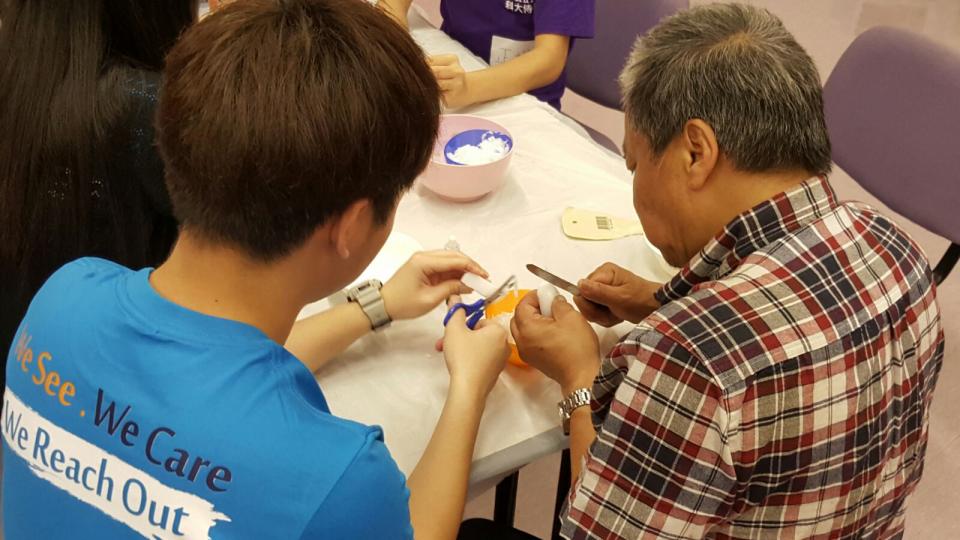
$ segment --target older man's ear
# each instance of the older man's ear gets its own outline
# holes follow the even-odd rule
[[[679,139],[685,160],[685,170],[688,188],[694,191],[698,191],[703,188],[718,162],[719,158],[719,147],[716,134],[712,127],[706,122],[700,119],[691,119],[686,122],[681,132]]]

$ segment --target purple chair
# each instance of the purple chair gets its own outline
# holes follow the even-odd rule
[[[893,28],[877,27],[861,34],[843,54],[824,88],[825,115],[833,146],[833,160],[866,189],[892,209],[952,243],[934,270],[934,280],[940,284],[960,258],[960,139],[956,135],[960,120],[960,54],[921,36]]]
[[[609,108],[621,109],[620,91],[618,77],[638,36],[646,33],[664,18],[689,7],[689,0],[597,0],[595,15],[595,38],[587,40],[577,40],[567,60],[567,87],[583,97]],[[619,145],[598,132],[584,125],[584,127],[597,142],[619,154]]]

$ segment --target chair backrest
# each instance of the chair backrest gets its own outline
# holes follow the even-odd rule
[[[824,88],[825,114],[832,143],[834,161],[866,189],[892,209],[931,231],[956,243],[960,241],[960,139],[957,135],[960,124],[960,54],[918,35],[896,29],[879,27],[866,31],[856,39],[841,57]]]
[[[606,107],[620,109],[620,93],[618,77],[638,36],[645,34],[663,18],[689,7],[689,0],[597,0],[595,15],[595,38],[576,41],[567,61],[567,86],[575,92]]]

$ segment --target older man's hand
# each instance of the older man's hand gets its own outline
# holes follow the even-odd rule
[[[523,359],[550,378],[559,383],[565,396],[577,388],[591,387],[599,368],[600,360],[598,338],[588,321],[561,296],[556,297],[552,306],[552,318],[541,315],[537,294],[527,294],[518,306],[511,322],[511,331]]]
[[[578,285],[582,295],[574,298],[579,310],[591,321],[607,327],[611,327],[624,321],[637,323],[660,307],[653,294],[663,285],[644,279],[613,263],[605,263],[592,272],[586,279],[580,281]]]

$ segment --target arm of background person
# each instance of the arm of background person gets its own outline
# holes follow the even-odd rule
[[[443,92],[445,101],[448,107],[454,108],[516,95],[545,86],[555,81],[561,74],[566,64],[570,40],[569,36],[553,34],[540,34],[535,37],[534,49],[501,64],[480,70],[468,72],[464,71],[456,55],[443,55],[433,56],[429,60]]]
[[[407,15],[413,0],[379,0],[378,4],[384,11],[392,16],[406,28],[408,25]]]

